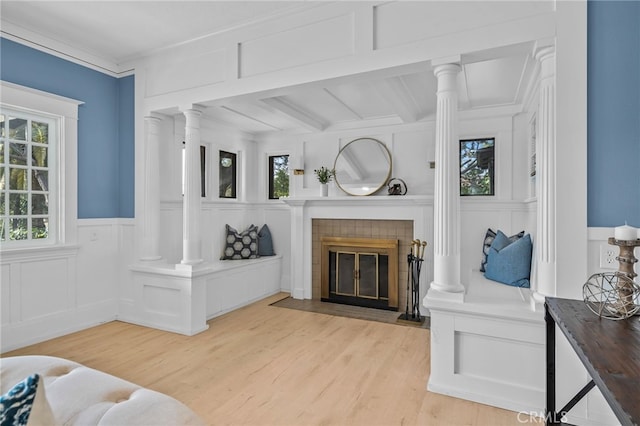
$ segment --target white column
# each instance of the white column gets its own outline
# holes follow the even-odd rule
[[[555,245],[556,231],[556,165],[555,161],[556,141],[556,128],[555,124],[556,106],[555,55],[555,46],[546,46],[538,50],[535,55],[541,66],[539,101],[537,116],[537,145],[536,149],[537,171],[536,175],[537,185],[537,203],[536,260],[537,264],[535,290],[534,296],[536,300],[541,301],[547,296],[556,296],[556,249]]]
[[[458,133],[458,109],[457,76],[461,69],[460,65],[453,63],[434,66],[434,73],[437,79],[437,100],[435,150],[436,165],[435,174],[434,205],[434,280],[431,284],[431,288],[446,293],[464,293],[464,288],[460,281],[460,218],[459,173],[458,152],[459,148]]]
[[[181,265],[194,265],[202,262],[200,229],[201,221],[201,198],[200,143],[200,120],[201,112],[195,109],[188,109],[183,112],[186,118],[185,131],[185,184],[183,202],[183,257],[181,261]]]
[[[291,297],[301,300],[307,298],[311,298],[311,294],[305,294],[305,289],[312,288],[306,284],[310,282],[311,274],[306,274],[307,268],[311,266],[311,241],[312,237],[311,233],[305,233],[304,212],[305,200],[286,200],[291,208],[291,261],[290,265],[291,287]]]
[[[145,117],[144,171],[144,211],[142,245],[142,255],[141,260],[148,261],[152,261],[161,259],[159,244],[160,228],[160,129],[161,119],[150,116]]]

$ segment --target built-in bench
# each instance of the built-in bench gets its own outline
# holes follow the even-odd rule
[[[432,391],[516,411],[539,411],[544,407],[545,373],[545,329],[543,312],[532,309],[530,290],[505,285],[486,279],[480,271],[475,270],[462,277],[466,290],[463,302],[441,299],[428,294],[424,304],[431,312],[431,372],[427,388]]]
[[[128,300],[121,300],[118,319],[146,326],[188,335],[193,335],[208,329],[207,320],[279,292],[281,287],[282,255],[257,258],[256,259],[236,260],[218,260],[197,265],[191,268],[167,263],[141,263],[131,266],[134,285],[133,297]]]
[[[281,273],[282,255],[277,255],[253,259],[231,260],[221,260],[213,264],[206,276],[206,318],[210,319],[277,293],[281,291]]]

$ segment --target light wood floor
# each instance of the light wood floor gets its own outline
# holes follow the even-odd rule
[[[224,425],[520,425],[516,413],[428,392],[426,386],[429,373],[429,330],[275,307],[269,305],[286,295],[275,296],[209,321],[210,329],[191,338],[116,321],[1,355],[42,354],[63,357],[112,374],[179,399],[203,417],[209,424]]]

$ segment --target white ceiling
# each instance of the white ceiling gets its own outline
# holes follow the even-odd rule
[[[109,63],[119,65],[170,46],[316,6],[313,2],[291,1],[11,1],[1,0],[0,7],[3,33],[35,42],[46,40],[65,53],[78,57],[84,54],[91,58],[100,58]],[[336,130],[379,125],[416,122],[434,116],[436,81],[431,70],[426,67],[421,71],[414,71],[389,76],[315,85],[270,95],[256,95],[215,102],[208,106],[207,114],[211,119],[253,134],[276,131],[301,132]],[[513,106],[521,103],[534,66],[530,56],[531,45],[519,45],[466,58],[458,80],[460,110],[480,109],[497,106]]]

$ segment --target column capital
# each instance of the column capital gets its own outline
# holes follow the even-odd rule
[[[542,63],[548,60],[548,59],[552,59],[555,58],[555,46],[551,45],[552,46],[545,46],[535,50],[534,55],[535,59]]]
[[[148,116],[144,116],[144,118],[145,122],[154,123],[160,123],[162,120],[163,119],[159,117],[154,115],[146,115]]]
[[[192,118],[197,118],[201,117],[203,113],[201,109],[189,108],[191,109],[186,109],[180,110],[187,119]]]
[[[453,64],[457,64],[460,65],[461,63],[461,55],[451,55],[451,56],[436,58],[431,60],[431,66],[434,68],[441,65]]]
[[[445,64],[440,64],[433,67],[434,75],[438,78],[443,75],[451,74],[456,75],[461,71],[461,67],[459,63],[443,63]]]
[[[532,54],[533,57],[539,60],[544,56],[555,52],[555,38],[547,38],[536,41],[533,47]]]
[[[187,113],[194,114],[202,115],[206,109],[206,107],[202,105],[196,104],[183,104],[178,106],[179,111],[186,115]]]

